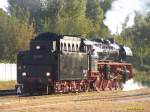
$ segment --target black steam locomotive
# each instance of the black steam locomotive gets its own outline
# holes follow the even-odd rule
[[[96,87],[99,78],[104,75],[99,73],[99,66],[109,65],[112,70],[111,73],[116,73],[117,70],[122,69],[125,65],[129,73],[128,74],[129,78],[133,77],[132,76],[132,71],[131,64],[124,62],[115,62],[120,59],[120,49],[116,49],[112,46],[108,46],[107,44],[101,42],[91,41],[79,37],[73,36],[62,36],[57,34],[51,33],[43,33],[38,35],[38,36],[31,40],[30,45],[30,51],[19,51],[17,58],[17,81],[16,90],[18,94],[22,94],[31,93],[29,94],[37,93],[41,93],[39,94],[45,93],[49,94],[50,93],[57,93],[76,92],[92,90],[96,90],[96,88],[102,88],[97,86]],[[103,86],[102,89],[107,88]],[[114,85],[111,85],[112,89]],[[116,59],[116,54],[118,58]],[[100,85],[105,85],[101,83]],[[124,49],[122,53],[124,53]],[[124,54],[127,55],[127,53]],[[107,55],[107,57],[104,56]]]

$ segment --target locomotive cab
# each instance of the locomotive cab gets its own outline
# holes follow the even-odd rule
[[[47,33],[46,33],[39,35],[30,41],[30,50],[28,51],[22,51],[18,53],[17,60],[17,80],[18,84],[17,84],[16,88],[20,87],[22,91],[20,92],[25,93],[31,93],[35,92],[46,91],[47,90],[47,86],[52,86],[52,79],[55,79],[55,75],[57,70],[57,64],[58,58],[57,54],[59,51],[59,41],[61,37],[58,35]]]

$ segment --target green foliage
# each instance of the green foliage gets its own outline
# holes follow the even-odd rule
[[[100,3],[100,5],[102,8],[104,12],[105,14],[109,8],[110,10],[111,4],[113,0],[104,0],[104,1]]]
[[[11,15],[19,19],[20,20],[22,20],[27,23],[32,24],[34,20],[35,24],[34,23],[35,27],[35,28],[37,32],[42,30],[41,27],[41,19],[43,19],[46,17],[44,16],[45,14],[43,10],[43,5],[41,1],[42,0],[8,0],[10,7],[9,5],[9,9],[8,9]]]
[[[56,33],[57,31],[56,30],[57,28],[58,14],[60,11],[63,4],[64,0],[46,0],[46,6],[45,10],[44,14],[45,12],[46,23],[49,23],[47,25],[49,26],[47,28],[49,27],[49,30],[47,29],[49,31],[52,32]],[[44,29],[43,31],[45,31]],[[43,24],[42,25],[43,27]]]
[[[145,17],[142,16],[137,14],[136,18],[135,19],[135,25],[131,28],[129,28],[125,29],[123,33],[122,34],[124,40],[125,38],[126,42],[131,43],[129,44],[132,49],[133,49],[134,55],[135,56],[137,57],[137,61],[140,61],[140,65],[143,66],[145,65],[143,64],[147,64],[150,65],[150,62],[148,61],[150,58],[150,35],[149,37],[150,33],[150,26],[149,15]]]
[[[86,13],[86,17],[94,23],[101,23],[102,19],[103,21],[103,15],[104,17],[103,12],[103,11],[99,4],[99,1],[97,0],[87,0],[86,8],[87,6]]]
[[[86,7],[86,13],[85,11],[87,19],[91,21],[92,25],[91,23],[91,29],[92,29],[89,36],[93,36],[92,37],[96,35],[103,36],[105,36],[106,35],[108,31],[104,25],[102,25],[102,20],[103,22],[104,16],[103,9],[101,7],[99,3],[99,0],[87,0]]]
[[[0,56],[0,60],[8,60],[12,62],[14,62],[16,59],[16,53],[20,50],[27,49],[28,47],[28,43],[30,38],[33,37],[34,33],[34,29],[32,25],[29,25],[24,22],[19,20],[15,17],[7,15],[6,13],[1,10],[0,11],[0,49],[1,53]]]
[[[108,0],[104,1],[100,6],[100,4],[99,0],[8,0],[10,6],[9,10],[11,14],[19,19],[23,20],[29,23],[33,23],[33,19],[34,21],[34,25],[38,33],[47,31],[56,33],[69,34],[75,34],[89,36],[92,34],[102,36],[107,36],[109,33],[107,28],[103,24],[104,13],[110,5],[110,1]],[[26,16],[24,18],[24,15],[28,15],[29,20],[25,20]],[[106,9],[105,10],[105,11],[102,10]]]
[[[85,14],[85,12],[84,14],[86,8],[85,3],[85,1],[75,0],[71,0],[65,3],[61,9],[61,11],[59,13],[57,24],[57,32],[60,32],[61,34],[68,35],[87,35],[90,31],[91,30],[92,30],[91,26],[91,22],[87,19],[86,20]]]
[[[31,15],[31,19],[32,18],[36,19],[40,17],[42,13],[42,8],[41,10],[42,5],[41,0],[8,0],[8,1],[10,5],[9,10],[12,15],[15,11],[16,16],[15,14],[16,17],[21,18],[21,16],[24,16],[24,13],[25,15],[27,11],[29,11]],[[20,9],[21,7],[21,11]]]
[[[141,70],[134,70],[134,76],[135,80],[140,81],[146,82],[150,82],[150,71],[146,71],[145,69]],[[150,66],[147,68],[150,69]]]
[[[43,20],[41,20],[42,28],[42,32],[49,32],[51,27],[51,19],[48,17],[47,17]]]

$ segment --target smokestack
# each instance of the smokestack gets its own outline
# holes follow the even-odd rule
[[[137,12],[143,15],[148,14],[146,13],[150,12],[150,0],[115,0],[112,2],[111,9],[106,12],[105,17],[106,19],[103,21],[106,26],[108,26],[108,27],[112,34],[116,34],[119,33],[119,35],[122,31],[123,26],[124,28],[123,24],[126,24],[126,27],[130,27],[134,25],[134,19],[136,15],[136,11]]]

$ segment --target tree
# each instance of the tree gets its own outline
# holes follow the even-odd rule
[[[10,7],[9,5],[9,10],[11,14],[14,14],[15,11],[16,17],[20,17],[20,13],[21,15],[22,17],[24,13],[25,14],[28,10],[31,14],[31,17],[35,19],[41,17],[42,13],[41,14],[42,8],[42,4],[41,0],[8,0]],[[23,9],[21,13],[20,10],[16,10],[20,8]]]
[[[101,26],[104,16],[104,14],[102,8],[100,7],[99,0],[87,0],[86,7],[86,15],[87,19],[91,21],[92,23],[93,30],[90,35],[98,35],[96,34],[101,35],[100,30],[101,32]]]
[[[143,61],[146,60],[149,58],[150,58],[149,52],[150,50],[150,35],[149,37],[150,33],[150,22],[148,18],[150,17],[148,16],[144,17],[138,14],[137,13],[135,20],[135,25],[131,28],[127,28],[123,31],[122,35],[126,41],[126,42],[130,43],[128,42],[132,43],[132,48],[135,56],[139,57],[141,67],[142,66],[144,66],[144,63],[145,63],[149,64],[150,64],[149,62],[145,61],[146,62]]]
[[[113,0],[105,0],[101,2],[100,1],[100,5],[103,10],[104,13],[106,13],[108,9],[109,10],[111,7],[111,5]]]
[[[103,11],[99,4],[99,1],[97,0],[87,0],[86,9],[86,17],[94,23],[97,23],[95,24],[99,23],[100,24],[102,22],[104,15],[103,16]]]
[[[103,14],[103,9],[101,8],[99,0],[8,0],[10,5],[10,14],[16,17],[21,20],[26,21],[26,23],[34,23],[35,28],[38,33],[47,31],[55,33],[70,34],[74,34],[90,36],[91,34],[105,36],[109,34],[108,29],[103,23],[104,13]],[[107,3],[108,2],[104,3],[107,4]]]
[[[43,10],[43,5],[41,1],[42,0],[8,0],[9,6],[9,12],[11,15],[16,17],[21,20],[26,21],[26,23],[33,23],[33,21],[36,22],[35,25],[36,31],[40,31],[41,29],[41,20],[45,18],[45,14]],[[29,20],[26,20],[27,19]]]
[[[16,61],[16,55],[19,50],[27,49],[29,44],[30,43],[28,43],[30,39],[34,36],[34,29],[32,25],[29,25],[24,22],[19,20],[15,17],[10,16],[6,14],[6,13],[1,10],[0,11],[0,49],[1,53],[0,56],[0,60],[7,60],[12,62]]]
[[[86,36],[90,31],[91,33],[92,27],[92,26],[91,22],[87,19],[85,15],[86,5],[86,1],[84,0],[80,1],[82,0],[64,0],[64,3],[61,9],[61,10],[58,15],[57,27],[57,31],[61,33],[61,34],[70,35],[82,35]]]
[[[45,16],[42,26],[43,24],[43,27],[45,27],[47,23],[47,28],[49,28],[49,31],[52,32],[56,33],[57,27],[58,15],[64,2],[64,0],[46,0]]]

